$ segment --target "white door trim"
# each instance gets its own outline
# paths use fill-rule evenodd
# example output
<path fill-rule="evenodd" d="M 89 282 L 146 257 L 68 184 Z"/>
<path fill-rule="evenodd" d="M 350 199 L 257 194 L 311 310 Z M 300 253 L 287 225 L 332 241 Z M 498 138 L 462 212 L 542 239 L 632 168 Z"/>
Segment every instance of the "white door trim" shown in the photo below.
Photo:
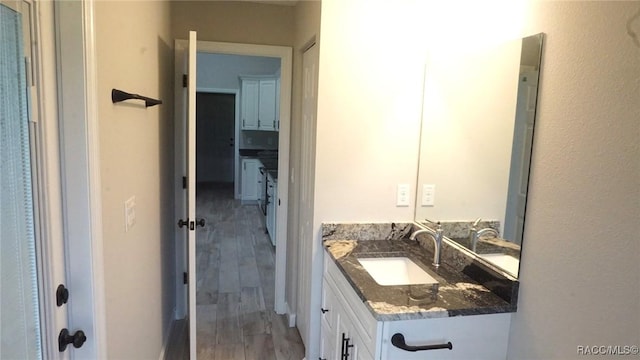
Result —
<path fill-rule="evenodd" d="M 73 357 L 107 359 L 102 231 L 102 211 L 101 198 L 97 87 L 94 18 L 94 0 L 54 2 L 57 53 L 58 95 L 61 151 L 64 230 L 68 265 L 67 275 L 70 298 L 68 305 L 70 331 L 81 329 L 87 334 L 87 342 L 79 349 L 73 349 Z"/>
<path fill-rule="evenodd" d="M 255 56 L 277 57 L 281 59 L 280 115 L 278 171 L 278 199 L 280 204 L 277 213 L 276 253 L 275 270 L 275 312 L 283 315 L 287 310 L 285 295 L 286 277 L 287 222 L 288 216 L 288 199 L 290 135 L 293 52 L 292 47 L 219 42 L 197 41 L 197 52 Z M 186 40 L 176 40 L 176 46 L 180 45 L 185 47 Z"/>

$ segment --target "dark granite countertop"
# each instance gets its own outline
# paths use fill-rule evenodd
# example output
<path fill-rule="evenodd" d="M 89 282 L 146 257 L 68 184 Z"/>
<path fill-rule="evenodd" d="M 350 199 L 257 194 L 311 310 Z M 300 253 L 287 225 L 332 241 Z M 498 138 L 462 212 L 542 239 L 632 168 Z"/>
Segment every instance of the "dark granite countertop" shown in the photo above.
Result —
<path fill-rule="evenodd" d="M 516 308 L 515 303 L 508 300 L 492 291 L 486 286 L 487 282 L 480 279 L 476 280 L 466 272 L 442 261 L 439 269 L 432 265 L 433 253 L 415 242 L 406 239 L 360 241 L 354 240 L 324 240 L 324 246 L 326 251 L 376 319 L 382 321 L 433 318 L 496 313 L 515 312 Z M 361 265 L 358 261 L 358 257 L 390 257 L 392 256 L 406 256 L 420 266 L 438 281 L 439 285 L 415 285 L 383 286 L 378 284 Z M 466 268 L 472 268 L 475 264 Z"/>

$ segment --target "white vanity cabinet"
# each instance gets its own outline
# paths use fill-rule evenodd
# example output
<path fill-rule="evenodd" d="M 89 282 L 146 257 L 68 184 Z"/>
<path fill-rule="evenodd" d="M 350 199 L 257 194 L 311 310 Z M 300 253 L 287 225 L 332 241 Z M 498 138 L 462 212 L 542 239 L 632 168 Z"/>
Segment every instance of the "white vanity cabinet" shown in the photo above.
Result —
<path fill-rule="evenodd" d="M 257 201 L 260 194 L 259 182 L 260 184 L 260 175 L 259 168 L 261 164 L 258 159 L 246 158 L 241 160 L 241 199 L 244 201 Z"/>
<path fill-rule="evenodd" d="M 278 108 L 279 96 L 278 80 L 274 77 L 241 77 L 241 115 L 242 119 L 241 126 L 241 130 L 252 130 L 275 131 L 279 128 Z"/>
<path fill-rule="evenodd" d="M 474 360 L 489 359 L 493 360 L 506 358 L 508 336 L 511 314 L 505 313 L 481 315 L 461 316 L 446 318 L 385 321 L 377 321 L 330 257 L 326 254 L 322 299 L 321 359 L 344 359 L 345 351 L 349 355 L 347 359 L 411 360 L 416 359 L 449 359 Z M 396 333 L 402 334 L 407 345 L 412 346 L 434 345 L 452 343 L 452 349 L 425 350 L 413 352 L 404 350 L 392 345 L 391 338 Z"/>

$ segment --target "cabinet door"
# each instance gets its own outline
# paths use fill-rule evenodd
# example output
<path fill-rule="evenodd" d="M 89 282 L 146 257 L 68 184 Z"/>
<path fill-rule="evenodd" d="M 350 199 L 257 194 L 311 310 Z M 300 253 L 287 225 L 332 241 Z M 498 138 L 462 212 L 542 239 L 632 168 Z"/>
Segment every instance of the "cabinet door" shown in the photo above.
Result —
<path fill-rule="evenodd" d="M 341 310 L 334 291 L 325 279 L 323 282 L 322 299 L 322 305 L 320 311 L 322 312 L 321 319 L 321 340 L 320 359 L 330 360 L 333 359 L 341 359 L 340 354 L 338 327 L 339 317 Z"/>
<path fill-rule="evenodd" d="M 270 79 L 268 80 L 260 80 L 259 85 L 259 100 L 258 123 L 259 130 L 275 130 L 276 126 L 276 79 Z"/>
<path fill-rule="evenodd" d="M 433 319 L 396 321 L 385 322 L 383 326 L 382 343 L 382 358 L 389 359 L 475 359 L 480 360 L 505 359 L 506 355 L 511 314 L 496 314 L 465 316 Z M 452 349 L 442 349 L 411 352 L 400 349 L 391 344 L 391 338 L 396 332 L 404 335 L 406 344 L 414 346 L 452 343 Z"/>
<path fill-rule="evenodd" d="M 241 127 L 244 130 L 258 130 L 259 126 L 258 119 L 259 93 L 259 80 L 242 80 L 241 105 L 242 122 Z"/>
<path fill-rule="evenodd" d="M 257 200 L 259 192 L 258 186 L 259 172 L 259 161 L 255 159 L 242 159 L 242 200 Z"/>

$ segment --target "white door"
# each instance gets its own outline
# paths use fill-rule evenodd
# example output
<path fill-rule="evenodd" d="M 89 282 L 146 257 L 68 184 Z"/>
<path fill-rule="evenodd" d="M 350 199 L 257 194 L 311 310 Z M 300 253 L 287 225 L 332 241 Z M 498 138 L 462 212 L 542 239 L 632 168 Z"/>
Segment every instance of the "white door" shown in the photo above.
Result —
<path fill-rule="evenodd" d="M 60 189 L 56 119 L 42 117 L 42 99 L 53 94 L 44 91 L 40 64 L 44 56 L 52 55 L 41 50 L 36 34 L 31 33 L 32 25 L 38 21 L 31 2 L 0 0 L 0 94 L 0 153 L 2 160 L 0 164 L 0 290 L 0 359 L 67 359 L 71 350 L 59 351 L 58 333 L 67 326 L 67 303 L 56 304 L 56 287 L 66 283 L 62 222 L 59 210 L 61 194 Z M 74 298 L 72 289 L 70 301 Z"/>
<path fill-rule="evenodd" d="M 317 95 L 318 46 L 314 45 L 303 53 L 303 85 L 301 142 L 300 171 L 300 202 L 299 237 L 302 241 L 298 247 L 299 265 L 298 273 L 297 322 L 298 328 L 307 349 L 307 356 L 312 352 L 310 348 L 318 345 L 313 343 L 314 336 L 312 332 L 313 317 L 319 317 L 319 306 L 312 310 L 312 286 L 311 281 L 313 262 L 313 257 L 315 249 L 313 227 L 313 209 L 315 154 L 315 143 Z"/>
<path fill-rule="evenodd" d="M 176 196 L 175 203 L 177 220 L 176 244 L 178 264 L 184 264 L 183 270 L 177 274 L 180 281 L 185 286 L 179 286 L 178 294 L 178 306 L 177 317 L 187 316 L 189 333 L 189 339 L 190 359 L 196 359 L 196 279 L 195 260 L 196 233 L 195 229 L 197 225 L 195 209 L 196 185 L 196 78 L 196 49 L 197 37 L 196 32 L 190 30 L 188 43 L 186 45 L 176 41 L 176 96 L 175 100 L 176 122 L 175 135 L 176 147 L 175 170 L 177 175 L 176 180 Z"/>

